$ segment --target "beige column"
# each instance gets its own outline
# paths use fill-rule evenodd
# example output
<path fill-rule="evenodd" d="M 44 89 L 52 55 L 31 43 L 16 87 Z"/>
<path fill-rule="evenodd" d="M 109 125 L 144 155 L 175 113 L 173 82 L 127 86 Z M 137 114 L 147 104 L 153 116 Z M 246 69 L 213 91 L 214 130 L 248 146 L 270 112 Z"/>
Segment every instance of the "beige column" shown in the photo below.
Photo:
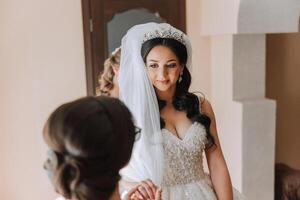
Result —
<path fill-rule="evenodd" d="M 226 2 L 226 4 L 215 0 L 208 1 L 202 0 L 200 5 L 201 15 L 199 24 L 202 36 L 204 35 L 210 38 L 210 52 L 211 84 L 212 104 L 216 113 L 218 130 L 224 152 L 234 185 L 246 195 L 248 199 L 274 199 L 274 173 L 275 151 L 275 127 L 276 103 L 272 100 L 265 98 L 265 59 L 266 55 L 265 38 L 265 33 L 276 32 L 292 32 L 297 31 L 298 25 L 300 6 L 300 2 L 295 0 L 281 1 L 277 0 L 271 1 L 245 0 Z"/>

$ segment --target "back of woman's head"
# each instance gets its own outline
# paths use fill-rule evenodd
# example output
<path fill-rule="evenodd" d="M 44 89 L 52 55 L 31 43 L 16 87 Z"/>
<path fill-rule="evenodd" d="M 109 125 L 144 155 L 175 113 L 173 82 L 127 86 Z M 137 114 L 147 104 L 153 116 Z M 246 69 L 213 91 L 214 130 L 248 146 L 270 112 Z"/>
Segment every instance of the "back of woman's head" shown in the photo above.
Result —
<path fill-rule="evenodd" d="M 129 161 L 135 137 L 135 128 L 129 110 L 117 99 L 102 96 L 100 97 L 88 97 L 64 104 L 56 109 L 50 116 L 44 128 L 44 138 L 50 149 L 50 154 L 48 159 L 44 165 L 49 174 L 56 191 L 67 198 L 82 200 L 93 200 L 108 199 L 114 191 L 120 178 L 119 174 L 119 170 L 126 165 Z"/>
<path fill-rule="evenodd" d="M 114 86 L 113 79 L 115 75 L 114 68 L 115 70 L 119 69 L 120 63 L 121 50 L 122 49 L 118 48 L 105 60 L 104 65 L 104 69 L 99 76 L 98 81 L 98 85 L 99 85 L 96 89 L 96 94 L 98 95 L 102 94 L 107 95 L 109 96 L 110 92 L 113 88 Z"/>

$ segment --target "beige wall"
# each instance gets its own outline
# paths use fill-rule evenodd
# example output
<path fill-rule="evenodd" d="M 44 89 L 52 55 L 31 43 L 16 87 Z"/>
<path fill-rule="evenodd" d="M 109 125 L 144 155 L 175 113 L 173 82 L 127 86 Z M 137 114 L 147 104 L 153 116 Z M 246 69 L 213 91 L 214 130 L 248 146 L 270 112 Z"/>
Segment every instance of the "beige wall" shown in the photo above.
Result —
<path fill-rule="evenodd" d="M 241 143 L 242 137 L 242 105 L 238 102 L 232 101 L 233 93 L 233 84 L 232 77 L 233 75 L 232 68 L 235 56 L 233 50 L 233 36 L 229 35 L 223 35 L 221 36 L 217 36 L 211 37 L 211 55 L 212 81 L 212 103 L 216 117 L 216 120 L 219 138 L 222 146 L 222 150 L 229 170 L 233 186 L 237 188 L 240 192 L 242 189 L 242 147 Z"/>
<path fill-rule="evenodd" d="M 214 35 L 219 35 L 236 33 L 238 28 L 239 12 L 240 4 L 242 0 L 218 1 L 220 0 L 190 0 L 193 1 L 197 1 L 201 6 L 200 12 L 197 14 L 201 15 L 201 34 L 211 36 Z"/>
<path fill-rule="evenodd" d="M 213 0 L 211 1 L 200 1 L 200 21 L 201 33 L 210 36 L 210 62 L 211 98 L 216 115 L 219 133 L 224 153 L 230 170 L 235 169 L 234 174 L 231 173 L 233 183 L 250 199 L 274 199 L 274 173 L 275 151 L 275 116 L 276 102 L 265 98 L 265 74 L 266 64 L 265 53 L 266 49 L 265 44 L 265 33 L 284 32 L 297 32 L 299 17 L 300 2 L 295 0 L 289 1 L 274 0 L 271 4 L 269 1 L 249 0 L 235 0 L 228 3 L 222 3 Z M 190 1 L 195 5 L 195 1 Z"/>
<path fill-rule="evenodd" d="M 86 95 L 86 89 L 81 8 L 81 0 L 53 0 L 49 1 L 43 0 L 0 0 L 0 89 L 1 93 L 0 104 L 0 193 L 0 199 L 11 200 L 52 200 L 56 195 L 53 190 L 42 167 L 46 154 L 46 146 L 43 141 L 41 133 L 43 124 L 51 111 L 60 104 L 78 97 Z"/>
<path fill-rule="evenodd" d="M 299 127 L 300 117 L 300 81 L 299 77 L 300 73 L 300 59 L 299 55 L 300 49 L 300 33 L 293 33 L 289 34 L 273 34 L 267 35 L 267 83 L 266 81 L 267 88 L 266 92 L 268 97 L 276 99 L 277 103 L 276 137 L 276 162 L 282 162 L 296 168 L 300 169 L 300 161 L 299 157 L 300 151 L 300 131 Z"/>
<path fill-rule="evenodd" d="M 205 20 L 201 19 L 204 17 L 201 1 L 197 0 L 191 0 L 186 2 L 187 16 L 187 33 L 191 40 L 193 51 L 193 55 L 192 82 L 191 91 L 202 91 L 210 101 L 213 107 L 216 116 L 218 132 L 221 144 L 230 173 L 233 184 L 237 189 L 241 190 L 242 188 L 241 154 L 242 154 L 240 145 L 242 128 L 239 122 L 241 121 L 241 104 L 232 101 L 232 86 L 231 79 L 225 78 L 228 74 L 229 78 L 232 74 L 231 70 L 232 66 L 231 58 L 233 57 L 231 47 L 232 49 L 232 40 L 230 35 L 218 36 L 203 36 L 204 32 L 200 29 L 204 27 L 208 24 L 202 24 Z M 232 113 L 229 117 L 227 113 Z M 230 88 L 230 92 L 228 92 L 228 88 Z M 204 167 L 207 171 L 207 166 Z"/>
<path fill-rule="evenodd" d="M 210 37 L 206 37 L 201 35 L 200 25 L 201 23 L 201 1 L 197 0 L 190 0 L 186 2 L 186 7 L 187 29 L 187 33 L 190 38 L 192 46 L 193 53 L 192 60 L 192 80 L 191 91 L 198 91 L 203 92 L 208 99 L 211 99 L 211 64 L 210 62 L 211 58 Z"/>

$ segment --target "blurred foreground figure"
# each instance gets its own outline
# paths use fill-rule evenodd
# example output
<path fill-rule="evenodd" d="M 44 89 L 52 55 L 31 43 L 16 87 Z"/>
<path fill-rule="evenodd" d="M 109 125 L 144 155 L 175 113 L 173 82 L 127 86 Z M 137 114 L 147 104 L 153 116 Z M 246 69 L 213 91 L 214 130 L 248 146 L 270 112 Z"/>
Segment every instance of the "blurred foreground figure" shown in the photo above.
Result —
<path fill-rule="evenodd" d="M 57 192 L 67 199 L 78 200 L 120 200 L 118 182 L 120 179 L 119 171 L 122 167 L 126 166 L 130 159 L 133 146 L 136 136 L 141 131 L 133 125 L 131 114 L 125 105 L 117 99 L 102 96 L 100 97 L 88 97 L 79 99 L 62 105 L 55 110 L 50 116 L 44 128 L 44 138 L 49 148 L 48 158 L 45 163 L 44 166 L 54 187 Z M 137 188 L 133 188 L 128 195 L 134 192 Z"/>

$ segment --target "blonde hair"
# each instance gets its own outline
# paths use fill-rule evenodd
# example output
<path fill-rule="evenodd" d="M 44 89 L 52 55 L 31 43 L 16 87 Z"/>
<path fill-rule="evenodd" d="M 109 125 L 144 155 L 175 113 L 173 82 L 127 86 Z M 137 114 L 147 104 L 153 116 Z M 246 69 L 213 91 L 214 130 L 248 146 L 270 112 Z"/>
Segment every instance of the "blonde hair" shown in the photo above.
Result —
<path fill-rule="evenodd" d="M 117 48 L 110 56 L 110 57 L 105 60 L 104 65 L 104 70 L 99 74 L 98 81 L 98 86 L 96 89 L 96 95 L 105 95 L 110 96 L 110 92 L 113 88 L 114 86 L 113 79 L 115 75 L 113 68 L 118 69 L 119 69 L 120 64 L 121 52 L 121 48 Z"/>

